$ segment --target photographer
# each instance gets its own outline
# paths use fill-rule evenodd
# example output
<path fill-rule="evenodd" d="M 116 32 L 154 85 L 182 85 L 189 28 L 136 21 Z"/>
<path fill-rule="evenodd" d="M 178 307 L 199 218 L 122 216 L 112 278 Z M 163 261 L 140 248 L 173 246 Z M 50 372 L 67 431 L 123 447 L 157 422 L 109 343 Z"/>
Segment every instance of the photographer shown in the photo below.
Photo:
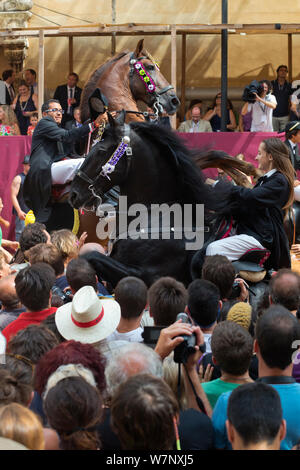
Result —
<path fill-rule="evenodd" d="M 204 343 L 204 336 L 200 328 L 187 323 L 183 323 L 179 320 L 163 330 L 162 329 L 154 351 L 163 359 L 169 355 L 172 351 L 184 341 L 183 335 L 192 336 L 190 335 L 195 334 L 196 340 L 195 350 L 194 354 L 190 354 L 188 359 L 183 369 L 183 374 L 186 393 L 188 403 L 188 407 L 199 411 L 199 407 L 194 393 L 194 389 L 204 406 L 205 413 L 211 418 L 212 410 L 206 395 L 204 392 L 197 373 L 196 366 L 203 354 L 203 353 L 200 349 Z"/>
<path fill-rule="evenodd" d="M 250 96 L 249 102 L 246 96 L 242 98 L 248 101 L 243 107 L 241 112 L 242 116 L 243 116 L 252 111 L 252 119 L 250 131 L 253 132 L 273 132 L 273 125 L 272 123 L 273 111 L 277 106 L 277 101 L 275 97 L 272 93 L 271 83 L 267 80 L 263 80 L 259 82 L 259 86 L 256 91 L 251 91 Z"/>

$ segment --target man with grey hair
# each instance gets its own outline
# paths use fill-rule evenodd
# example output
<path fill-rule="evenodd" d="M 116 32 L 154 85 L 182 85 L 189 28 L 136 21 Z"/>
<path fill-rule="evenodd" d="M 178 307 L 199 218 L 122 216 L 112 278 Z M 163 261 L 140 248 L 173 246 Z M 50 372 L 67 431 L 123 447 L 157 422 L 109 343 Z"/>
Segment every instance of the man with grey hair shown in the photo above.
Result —
<path fill-rule="evenodd" d="M 155 351 L 141 343 L 129 343 L 118 350 L 113 351 L 105 371 L 107 386 L 107 390 L 110 397 L 113 396 L 120 384 L 124 382 L 130 377 L 138 373 L 147 373 L 159 378 L 163 377 L 163 371 L 161 358 Z"/>
<path fill-rule="evenodd" d="M 118 350 L 113 351 L 108 362 L 105 370 L 105 374 L 107 385 L 107 390 L 110 400 L 116 393 L 119 386 L 125 382 L 131 377 L 137 374 L 150 374 L 158 378 L 163 378 L 163 373 L 162 360 L 170 354 L 184 339 L 179 336 L 185 334 L 190 335 L 196 330 L 200 331 L 199 327 L 192 328 L 186 324 L 177 322 L 162 330 L 156 347 L 156 351 L 141 343 L 129 343 Z M 192 398 L 187 402 L 191 404 L 189 409 L 180 412 L 179 426 L 178 428 L 181 445 L 181 450 L 207 450 L 212 449 L 213 443 L 213 430 L 211 421 L 206 414 L 200 412 L 193 409 Z M 104 421 L 97 427 L 99 431 L 103 450 L 120 450 L 121 446 L 116 434 L 113 431 L 110 424 L 110 411 L 106 408 Z M 196 371 L 194 361 L 198 360 L 199 351 L 197 349 L 193 359 L 187 367 Z M 197 335 L 197 344 L 203 344 L 203 336 Z M 192 394 L 190 388 L 187 388 L 187 394 Z M 199 392 L 200 383 L 195 385 Z"/>
<path fill-rule="evenodd" d="M 201 110 L 198 106 L 194 106 L 191 111 L 191 120 L 184 121 L 179 125 L 178 132 L 190 133 L 199 132 L 212 132 L 212 130 L 210 122 L 201 118 Z"/>

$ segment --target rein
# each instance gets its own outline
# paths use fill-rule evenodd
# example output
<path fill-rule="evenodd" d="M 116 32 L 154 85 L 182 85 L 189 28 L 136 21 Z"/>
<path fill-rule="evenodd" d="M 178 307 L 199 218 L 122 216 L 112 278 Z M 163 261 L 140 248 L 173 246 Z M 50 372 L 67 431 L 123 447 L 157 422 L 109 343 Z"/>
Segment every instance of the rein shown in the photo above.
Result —
<path fill-rule="evenodd" d="M 98 189 L 96 193 L 95 186 L 101 177 L 110 179 L 109 174 L 113 173 L 117 164 L 124 154 L 126 153 L 127 159 L 127 165 L 125 179 L 129 172 L 131 163 L 132 149 L 130 145 L 130 127 L 128 124 L 124 124 L 124 135 L 121 141 L 117 147 L 114 152 L 103 166 L 99 174 L 92 180 L 84 171 L 79 168 L 79 169 L 75 175 L 79 177 L 89 184 L 88 189 L 92 194 L 95 198 L 99 199 L 101 204 L 105 194 L 104 192 Z"/>

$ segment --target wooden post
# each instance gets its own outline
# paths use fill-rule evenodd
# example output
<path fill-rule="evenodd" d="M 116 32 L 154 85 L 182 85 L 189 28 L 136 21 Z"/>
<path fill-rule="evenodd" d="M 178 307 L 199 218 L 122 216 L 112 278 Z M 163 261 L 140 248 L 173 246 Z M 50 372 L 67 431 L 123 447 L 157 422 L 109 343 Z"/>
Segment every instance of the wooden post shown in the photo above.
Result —
<path fill-rule="evenodd" d="M 69 39 L 69 73 L 73 73 L 74 72 L 73 65 L 73 36 L 70 36 Z"/>
<path fill-rule="evenodd" d="M 176 80 L 177 62 L 177 58 L 176 41 L 177 37 L 176 30 L 176 25 L 173 24 L 171 27 L 171 83 L 174 88 L 174 92 L 176 93 Z M 176 129 L 176 114 L 170 117 L 171 125 L 173 129 Z"/>
<path fill-rule="evenodd" d="M 41 119 L 42 118 L 41 107 L 44 101 L 44 31 L 40 29 L 39 34 L 39 56 L 38 77 L 38 105 L 39 103 L 38 109 L 39 119 Z"/>
<path fill-rule="evenodd" d="M 221 103 L 221 131 L 226 133 L 227 129 L 227 97 L 228 75 L 228 29 L 222 29 L 221 36 L 221 94 L 222 98 Z M 222 0 L 222 24 L 228 24 L 228 5 L 227 0 Z"/>
<path fill-rule="evenodd" d="M 293 63 L 292 46 L 292 35 L 290 32 L 288 35 L 288 64 L 289 78 L 289 82 L 292 82 L 293 80 L 293 69 L 292 71 Z"/>
<path fill-rule="evenodd" d="M 113 57 L 116 53 L 116 33 L 114 32 L 112 33 L 111 46 L 111 54 Z M 112 0 L 112 23 L 113 25 L 116 24 L 116 0 Z"/>
<path fill-rule="evenodd" d="M 180 101 L 181 99 L 180 114 L 180 122 L 184 121 L 185 109 L 185 104 L 186 100 L 185 96 L 186 78 L 186 34 L 182 34 L 182 42 L 181 73 L 181 96 Z"/>

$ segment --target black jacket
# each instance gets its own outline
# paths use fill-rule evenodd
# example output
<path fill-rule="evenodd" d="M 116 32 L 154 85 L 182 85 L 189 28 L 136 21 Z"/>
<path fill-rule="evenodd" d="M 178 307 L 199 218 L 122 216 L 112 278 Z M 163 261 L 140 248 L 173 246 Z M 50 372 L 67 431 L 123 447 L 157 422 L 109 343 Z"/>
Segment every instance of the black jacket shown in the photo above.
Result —
<path fill-rule="evenodd" d="M 11 105 L 13 100 L 12 100 L 7 87 L 5 84 L 6 92 L 6 103 L 7 105 Z M 14 87 L 12 85 L 12 87 L 14 91 Z"/>
<path fill-rule="evenodd" d="M 24 200 L 28 207 L 32 209 L 38 222 L 45 222 L 49 219 L 51 212 L 51 206 L 50 202 L 51 194 L 51 166 L 53 162 L 57 162 L 69 155 L 70 144 L 88 135 L 90 131 L 90 126 L 86 124 L 79 128 L 73 128 L 70 130 L 62 129 L 50 116 L 46 116 L 39 121 L 33 134 L 30 161 L 30 169 L 25 179 L 23 188 Z"/>
<path fill-rule="evenodd" d="M 246 234 L 252 236 L 260 242 L 263 246 L 271 251 L 271 255 L 266 264 L 267 267 L 271 267 L 276 270 L 284 267 L 290 269 L 290 256 L 288 240 L 285 232 L 283 223 L 284 213 L 282 209 L 288 200 L 290 190 L 286 177 L 281 173 L 277 171 L 261 183 L 259 182 L 251 189 L 235 186 L 231 186 L 231 197 L 237 206 L 236 214 L 234 216 L 237 223 L 237 234 Z"/>
<path fill-rule="evenodd" d="M 295 170 L 300 170 L 300 159 L 298 143 L 296 146 L 296 151 L 295 156 L 292 149 L 292 145 L 291 147 L 290 142 L 288 139 L 283 142 L 287 145 L 289 152 L 291 162 Z"/>
<path fill-rule="evenodd" d="M 291 264 L 288 240 L 285 232 L 283 223 L 284 213 L 282 209 L 288 200 L 289 194 L 289 186 L 286 177 L 281 173 L 277 171 L 262 182 L 258 182 L 253 189 L 244 188 L 240 186 L 233 186 L 228 183 L 220 183 L 215 186 L 215 190 L 217 191 L 226 185 L 229 191 L 229 196 L 227 200 L 227 210 L 233 217 L 236 222 L 237 234 L 246 234 L 255 238 L 266 248 L 271 251 L 270 257 L 265 264 L 268 269 L 273 268 L 276 270 L 282 268 L 290 268 Z"/>
<path fill-rule="evenodd" d="M 66 84 L 64 85 L 58 86 L 55 91 L 53 98 L 58 100 L 60 103 L 64 112 L 63 118 L 62 120 L 62 124 L 63 126 L 65 122 L 73 117 L 73 113 L 74 109 L 80 105 L 80 101 L 82 90 L 81 88 L 76 86 L 75 88 L 75 92 L 74 97 L 76 101 L 71 107 L 72 111 L 71 115 L 67 114 L 68 106 L 68 89 Z"/>

